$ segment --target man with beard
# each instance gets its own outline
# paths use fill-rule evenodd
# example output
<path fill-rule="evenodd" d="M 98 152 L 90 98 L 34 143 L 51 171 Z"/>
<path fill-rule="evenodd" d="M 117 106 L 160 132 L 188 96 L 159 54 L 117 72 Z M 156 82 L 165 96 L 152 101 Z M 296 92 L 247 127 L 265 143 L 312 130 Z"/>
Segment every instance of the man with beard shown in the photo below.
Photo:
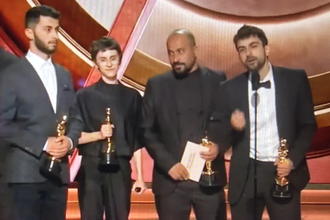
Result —
<path fill-rule="evenodd" d="M 94 41 L 91 46 L 91 54 L 93 62 L 101 74 L 101 79 L 93 85 L 82 89 L 77 92 L 77 104 L 82 116 L 84 123 L 83 131 L 79 140 L 79 154 L 83 156 L 81 166 L 77 178 L 79 184 L 78 191 L 81 216 L 81 220 L 102 220 L 104 211 L 106 220 L 127 220 L 129 215 L 131 190 L 132 186 L 130 160 L 134 152 L 142 146 L 141 137 L 138 133 L 139 129 L 141 114 L 142 98 L 138 91 L 123 85 L 117 80 L 117 74 L 122 58 L 122 52 L 119 44 L 115 39 L 108 37 L 103 37 L 98 40 Z M 111 137 L 111 141 L 119 166 L 114 169 L 103 169 L 104 167 L 100 166 L 102 150 L 107 140 L 107 137 Z M 134 156 L 137 162 L 138 178 L 133 187 L 140 187 L 142 191 L 146 189 L 145 185 L 142 179 L 141 157 L 140 152 L 136 152 Z M 110 108 L 111 125 L 105 122 L 107 108 Z"/>
<path fill-rule="evenodd" d="M 8 154 L 6 177 L 8 183 L 14 194 L 15 220 L 38 220 L 45 219 L 64 220 L 66 211 L 67 191 L 69 180 L 68 158 L 67 154 L 78 142 L 82 126 L 82 121 L 74 106 L 75 94 L 70 73 L 61 66 L 52 62 L 51 55 L 57 50 L 60 13 L 53 8 L 46 6 L 38 6 L 28 10 L 25 16 L 25 34 L 29 40 L 30 46 L 27 55 L 6 69 L 0 76 L 0 137 L 9 143 L 11 148 Z M 51 156 L 61 160 L 61 181 L 54 181 L 40 174 L 41 162 Z M 56 125 L 64 115 L 68 116 L 67 136 L 57 137 Z"/>
<path fill-rule="evenodd" d="M 2 198 L 0 201 L 0 220 L 8 220 L 13 219 L 12 208 L 12 196 L 7 183 L 6 182 L 5 178 L 5 174 L 6 168 L 5 170 L 7 154 L 9 148 L 8 144 L 5 143 L 5 141 L 0 139 L 0 198 Z M 0 76 L 4 70 L 12 64 L 19 59 L 18 57 L 10 53 L 9 53 L 2 48 L 0 46 Z"/>
<path fill-rule="evenodd" d="M 205 135 L 213 108 L 213 101 L 219 85 L 227 77 L 222 73 L 218 74 L 197 64 L 195 53 L 197 49 L 194 36 L 189 30 L 183 29 L 173 30 L 167 40 L 167 51 L 172 70 L 148 80 L 143 101 L 142 124 L 147 151 L 154 160 L 153 181 L 152 188 L 155 195 L 156 207 L 160 220 L 188 220 L 192 206 L 197 219 L 205 219 L 209 220 L 220 219 L 226 219 L 226 213 L 223 187 L 226 183 L 223 157 L 218 155 L 218 146 L 212 143 L 209 151 L 201 154 L 202 158 L 212 161 L 213 169 L 218 170 L 218 181 L 219 187 L 201 187 L 199 183 L 189 180 L 189 174 L 186 168 L 180 163 L 187 141 L 199 144 Z"/>
<path fill-rule="evenodd" d="M 239 59 L 248 71 L 231 80 L 224 83 L 220 88 L 216 103 L 216 110 L 213 115 L 219 123 L 215 128 L 219 129 L 217 142 L 222 154 L 232 145 L 232 153 L 229 178 L 229 199 L 233 220 L 261 220 L 263 211 L 266 207 L 271 220 L 300 220 L 300 192 L 307 184 L 309 180 L 309 173 L 305 156 L 309 149 L 314 134 L 317 128 L 313 110 L 312 96 L 307 76 L 304 70 L 279 67 L 271 65 L 268 60 L 270 49 L 265 33 L 257 27 L 246 25 L 239 29 L 234 38 L 234 42 L 238 53 Z M 276 175 L 280 177 L 289 177 L 291 198 L 278 198 L 273 196 Z M 289 147 L 288 159 L 282 163 L 279 163 L 278 147 L 282 138 L 286 139 Z M 255 118 L 255 95 L 257 95 L 257 122 Z M 257 139 L 255 144 L 255 135 Z"/>

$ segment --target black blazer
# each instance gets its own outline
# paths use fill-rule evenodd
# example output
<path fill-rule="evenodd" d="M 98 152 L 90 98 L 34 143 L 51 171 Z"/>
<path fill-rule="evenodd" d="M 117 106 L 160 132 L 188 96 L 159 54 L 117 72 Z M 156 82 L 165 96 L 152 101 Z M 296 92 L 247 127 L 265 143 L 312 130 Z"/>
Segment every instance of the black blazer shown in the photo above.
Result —
<path fill-rule="evenodd" d="M 170 71 L 149 79 L 146 86 L 145 94 L 143 99 L 142 118 L 142 126 L 147 151 L 154 160 L 153 181 L 152 187 L 155 194 L 164 194 L 172 192 L 175 188 L 177 182 L 172 179 L 168 174 L 168 171 L 177 163 L 181 161 L 182 153 L 181 149 L 178 147 L 180 143 L 178 135 L 178 122 L 174 97 L 173 86 L 175 79 L 173 72 Z M 202 80 L 201 84 L 203 103 L 202 107 L 204 120 L 208 121 L 214 109 L 214 98 L 220 83 L 226 79 L 226 76 L 222 73 L 217 74 L 206 68 L 201 68 L 202 72 Z M 213 169 L 219 171 L 219 181 L 223 187 L 226 183 L 226 179 L 223 156 L 219 156 L 213 163 Z"/>
<path fill-rule="evenodd" d="M 294 165 L 294 169 L 290 174 L 289 179 L 293 186 L 300 190 L 306 186 L 310 178 L 305 156 L 309 149 L 315 132 L 317 127 L 313 109 L 313 104 L 311 91 L 307 76 L 304 70 L 292 69 L 277 67 L 273 67 L 273 70 L 276 94 L 276 111 L 279 137 L 287 139 L 289 146 L 289 157 L 292 161 Z M 218 132 L 217 139 L 223 154 L 231 145 L 233 149 L 232 153 L 229 177 L 229 200 L 231 204 L 235 203 L 239 198 L 244 188 L 249 168 L 250 132 L 249 110 L 248 89 L 248 73 L 245 73 L 233 79 L 226 82 L 220 87 L 216 105 L 216 110 L 212 116 L 213 120 L 218 122 L 216 127 L 212 127 Z M 237 109 L 243 111 L 246 117 L 246 128 L 241 132 L 234 131 L 230 124 L 230 117 L 232 112 Z"/>
<path fill-rule="evenodd" d="M 9 53 L 0 47 L 0 74 L 2 74 L 2 73 L 5 69 L 16 61 L 20 60 L 19 59 L 18 57 L 14 55 Z M 4 140 L 0 139 L 0 176 L 4 174 L 5 170 L 5 166 L 6 156 L 9 149 L 9 146 Z"/>
<path fill-rule="evenodd" d="M 26 58 L 22 58 L 17 62 L 9 67 L 0 76 L 0 137 L 4 139 L 12 145 L 8 154 L 7 175 L 7 181 L 13 183 L 33 183 L 45 181 L 45 178 L 39 173 L 40 161 L 40 157 L 47 139 L 49 136 L 56 136 L 56 124 L 65 113 L 69 116 L 67 135 L 73 142 L 76 147 L 82 126 L 82 120 L 77 111 L 73 106 L 75 99 L 75 94 L 71 78 L 70 73 L 61 66 L 54 64 L 56 72 L 58 90 L 57 99 L 57 110 L 55 115 L 46 90 L 37 73 Z M 62 181 L 67 184 L 69 181 L 68 156 L 61 159 L 62 163 Z"/>

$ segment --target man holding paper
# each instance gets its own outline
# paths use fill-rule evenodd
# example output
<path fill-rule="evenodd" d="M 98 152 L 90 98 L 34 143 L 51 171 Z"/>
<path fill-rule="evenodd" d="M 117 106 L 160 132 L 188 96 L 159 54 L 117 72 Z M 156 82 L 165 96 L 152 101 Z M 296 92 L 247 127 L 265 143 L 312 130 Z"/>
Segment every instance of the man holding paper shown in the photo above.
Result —
<path fill-rule="evenodd" d="M 160 220 L 188 220 L 192 206 L 197 219 L 205 219 L 209 220 L 218 219 L 226 219 L 226 213 L 223 187 L 226 183 L 226 178 L 223 157 L 218 155 L 218 146 L 211 143 L 208 151 L 203 151 L 200 144 L 205 136 L 208 121 L 213 110 L 213 100 L 220 82 L 227 79 L 223 73 L 217 74 L 206 68 L 201 67 L 197 64 L 195 52 L 197 48 L 193 34 L 189 31 L 184 29 L 173 30 L 167 40 L 168 55 L 172 70 L 148 80 L 143 101 L 143 119 L 142 126 L 147 149 L 155 164 L 153 172 L 153 192 L 155 196 L 156 207 Z M 212 162 L 212 168 L 218 171 L 218 187 L 201 187 L 198 181 L 191 180 L 192 173 L 181 163 L 185 149 L 187 154 L 193 155 L 191 159 L 201 158 Z M 201 147 L 196 157 L 196 149 L 191 146 Z"/>

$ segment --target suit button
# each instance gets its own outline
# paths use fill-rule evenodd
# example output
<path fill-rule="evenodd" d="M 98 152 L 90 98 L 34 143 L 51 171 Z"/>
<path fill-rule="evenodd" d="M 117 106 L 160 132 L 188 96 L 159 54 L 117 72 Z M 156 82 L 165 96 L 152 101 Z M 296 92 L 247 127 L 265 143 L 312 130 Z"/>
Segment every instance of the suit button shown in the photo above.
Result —
<path fill-rule="evenodd" d="M 34 151 L 30 148 L 26 146 L 25 149 L 26 150 L 29 152 L 30 152 Z"/>

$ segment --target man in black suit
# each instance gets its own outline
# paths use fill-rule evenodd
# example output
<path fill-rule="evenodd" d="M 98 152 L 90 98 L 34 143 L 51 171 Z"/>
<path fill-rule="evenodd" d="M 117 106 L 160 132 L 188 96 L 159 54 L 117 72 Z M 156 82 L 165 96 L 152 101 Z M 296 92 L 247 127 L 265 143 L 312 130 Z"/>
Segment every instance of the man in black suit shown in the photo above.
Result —
<path fill-rule="evenodd" d="M 218 156 L 218 146 L 212 143 L 209 153 L 201 153 L 202 158 L 212 161 L 213 169 L 217 170 L 219 187 L 201 187 L 199 183 L 188 180 L 189 174 L 186 168 L 180 163 L 187 141 L 201 143 L 208 126 L 208 121 L 213 110 L 214 98 L 220 83 L 227 78 L 223 73 L 216 74 L 212 71 L 197 64 L 195 52 L 197 48 L 193 34 L 189 30 L 179 29 L 172 32 L 167 40 L 167 51 L 172 70 L 148 80 L 143 101 L 143 119 L 142 125 L 147 150 L 154 161 L 153 180 L 152 188 L 155 195 L 155 203 L 160 220 L 185 220 L 189 218 L 192 205 L 197 219 L 213 220 L 217 219 L 226 219 L 226 213 L 223 187 L 226 183 L 223 157 Z"/>
<path fill-rule="evenodd" d="M 26 28 L 25 33 L 30 42 L 30 47 L 27 55 L 6 69 L 0 76 L 0 137 L 9 143 L 11 148 L 8 154 L 6 178 L 14 194 L 15 220 L 29 220 L 52 219 L 56 220 L 65 219 L 68 182 L 69 184 L 68 153 L 77 143 L 82 127 L 82 120 L 73 106 L 75 98 L 75 94 L 70 73 L 61 66 L 53 63 L 51 57 L 56 50 L 58 42 L 59 21 L 60 15 L 55 9 L 47 6 L 38 6 L 28 10 L 25 17 Z M 61 181 L 54 181 L 40 174 L 40 167 L 49 155 L 61 160 Z M 64 115 L 68 115 L 67 136 L 56 137 L 57 133 L 56 129 L 57 124 Z"/>
<path fill-rule="evenodd" d="M 250 220 L 261 219 L 263 211 L 266 205 L 271 220 L 301 220 L 300 203 L 300 192 L 307 184 L 310 178 L 305 156 L 309 149 L 314 134 L 317 128 L 313 110 L 312 96 L 307 76 L 304 70 L 298 69 L 291 69 L 273 66 L 269 63 L 268 58 L 270 51 L 265 33 L 261 29 L 251 26 L 243 26 L 234 37 L 234 41 L 240 60 L 248 71 L 231 80 L 224 83 L 220 88 L 215 111 L 212 118 L 220 123 L 215 123 L 214 129 L 219 129 L 218 142 L 222 154 L 232 145 L 232 153 L 229 178 L 229 198 L 233 220 L 239 220 L 243 219 Z M 277 198 L 273 196 L 276 175 L 289 178 L 292 198 Z M 286 139 L 289 147 L 288 159 L 280 164 L 278 160 L 278 147 L 282 138 Z M 257 123 L 255 119 L 255 95 L 257 95 Z M 257 135 L 257 145 L 255 145 L 255 135 Z M 253 90 L 257 89 L 257 93 Z"/>
<path fill-rule="evenodd" d="M 7 154 L 9 150 L 9 146 L 5 141 L 0 139 L 0 198 L 2 198 L 0 201 L 0 220 L 8 220 L 13 219 L 12 206 L 12 195 L 9 193 L 12 191 L 10 191 L 5 179 L 6 163 Z M 9 53 L 2 48 L 0 46 L 0 74 L 9 66 L 19 59 L 18 57 L 10 53 Z"/>

